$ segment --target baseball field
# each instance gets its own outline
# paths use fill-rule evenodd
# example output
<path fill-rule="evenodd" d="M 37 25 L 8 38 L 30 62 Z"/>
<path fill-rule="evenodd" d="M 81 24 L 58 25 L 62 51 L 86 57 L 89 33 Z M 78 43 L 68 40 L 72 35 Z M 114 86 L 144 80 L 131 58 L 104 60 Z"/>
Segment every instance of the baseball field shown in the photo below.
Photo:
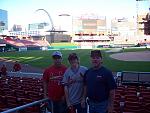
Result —
<path fill-rule="evenodd" d="M 135 71 L 150 72 L 150 59 L 149 61 L 150 55 L 150 49 L 148 48 L 126 48 L 125 49 L 113 52 L 114 51 L 108 52 L 110 49 L 108 48 L 103 49 L 105 48 L 101 49 L 103 58 L 103 64 L 115 72 L 118 71 Z M 43 69 L 50 65 L 52 62 L 51 55 L 53 51 L 57 51 L 55 50 L 49 50 L 47 51 L 34 51 L 16 52 L 4 52 L 0 53 L 0 58 L 4 58 L 8 60 L 12 60 L 16 61 L 16 60 L 20 62 L 21 63 L 30 65 L 34 67 L 42 68 Z M 73 50 L 58 50 L 62 52 L 63 56 L 63 63 L 67 65 L 68 66 L 69 64 L 67 60 L 68 54 L 73 52 L 77 53 L 80 58 L 80 64 L 84 66 L 90 67 L 91 66 L 90 57 L 90 49 L 77 49 Z M 134 60 L 132 61 L 129 55 L 129 58 L 127 54 L 132 52 L 133 53 L 132 55 L 132 59 L 136 58 L 137 56 L 135 53 L 139 53 L 141 55 L 137 61 Z M 114 55 L 117 54 L 123 54 L 123 55 L 124 56 L 118 56 L 122 58 L 124 57 L 128 60 L 124 60 L 118 59 L 118 57 L 112 57 L 110 56 Z M 146 58 L 148 59 L 144 60 L 146 56 Z M 124 53 L 126 54 L 124 55 L 123 52 Z M 147 54 L 144 53 L 149 53 Z M 146 55 L 143 55 L 144 54 Z"/>

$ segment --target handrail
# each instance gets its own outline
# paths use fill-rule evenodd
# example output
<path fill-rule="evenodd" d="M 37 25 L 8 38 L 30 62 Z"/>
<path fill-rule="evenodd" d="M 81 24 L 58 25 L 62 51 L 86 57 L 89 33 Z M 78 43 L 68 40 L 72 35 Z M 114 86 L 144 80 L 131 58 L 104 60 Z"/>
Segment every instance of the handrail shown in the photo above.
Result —
<path fill-rule="evenodd" d="M 32 78 L 30 77 L 35 78 L 41 78 L 42 77 L 42 73 L 38 73 L 24 72 L 20 71 L 16 72 L 10 72 L 12 71 L 8 72 L 7 72 L 9 76 L 22 77 L 27 77 Z"/>
<path fill-rule="evenodd" d="M 8 72 L 8 74 L 22 74 L 29 75 L 27 74 L 34 75 L 42 75 L 42 73 L 33 73 L 29 72 L 31 73 L 27 72 L 23 72 L 19 71 L 21 72 Z"/>
<path fill-rule="evenodd" d="M 149 74 L 150 72 L 145 72 L 133 71 L 121 71 L 121 73 L 136 73 L 141 74 L 142 73 Z"/>
<path fill-rule="evenodd" d="M 29 107 L 39 104 L 43 102 L 45 102 L 49 100 L 47 97 L 46 99 L 44 99 L 32 102 L 32 103 L 27 104 L 14 108 L 1 112 L 2 113 L 12 113 L 26 108 Z"/>

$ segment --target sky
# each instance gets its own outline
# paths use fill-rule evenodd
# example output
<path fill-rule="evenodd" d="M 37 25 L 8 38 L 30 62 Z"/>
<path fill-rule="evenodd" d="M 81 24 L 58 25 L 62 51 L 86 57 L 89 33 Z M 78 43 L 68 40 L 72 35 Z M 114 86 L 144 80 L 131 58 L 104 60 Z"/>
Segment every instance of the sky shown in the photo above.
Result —
<path fill-rule="evenodd" d="M 41 21 L 49 21 L 47 15 L 42 11 L 35 11 L 38 9 L 45 9 L 50 15 L 53 21 L 54 25 L 54 26 L 59 27 L 61 23 L 65 21 L 66 24 L 71 21 L 72 18 L 78 16 L 82 14 L 92 14 L 90 13 L 96 14 L 100 16 L 107 16 L 108 18 L 117 17 L 123 17 L 136 16 L 137 9 L 136 6 L 136 0 L 0 0 L 0 9 L 3 9 L 8 11 L 8 24 L 9 30 L 15 24 L 20 24 L 24 26 L 25 26 L 30 23 L 33 23 Z M 150 6 L 150 0 L 145 0 L 147 1 L 139 1 L 138 4 L 138 11 L 139 13 L 144 12 L 148 12 L 148 10 Z M 71 16 L 69 17 L 65 17 L 65 20 L 61 18 L 63 17 L 57 16 L 61 14 L 68 14 Z"/>

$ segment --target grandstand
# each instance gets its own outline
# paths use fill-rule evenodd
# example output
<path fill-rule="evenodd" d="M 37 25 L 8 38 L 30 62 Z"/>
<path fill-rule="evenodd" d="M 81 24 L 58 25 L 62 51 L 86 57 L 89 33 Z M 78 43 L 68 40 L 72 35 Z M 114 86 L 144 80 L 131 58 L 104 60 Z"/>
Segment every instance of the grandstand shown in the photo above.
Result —
<path fill-rule="evenodd" d="M 107 36 L 100 36 L 96 35 L 86 34 L 87 35 L 83 34 L 82 35 L 80 34 L 76 34 L 72 39 L 72 41 L 76 43 L 79 47 L 79 48 L 86 49 L 96 48 L 100 46 L 103 47 L 109 47 L 111 43 L 111 39 Z"/>
<path fill-rule="evenodd" d="M 149 76 L 150 78 L 150 72 L 118 72 L 115 77 L 118 86 L 115 93 L 114 109 L 114 113 L 141 113 L 150 113 L 150 81 Z M 29 77 L 19 76 L 15 76 L 14 74 L 14 76 L 0 77 L 0 88 L 1 86 L 0 93 L 0 112 L 4 111 L 9 110 L 8 109 L 17 107 L 19 109 L 17 106 L 20 106 L 26 104 L 31 106 L 31 102 L 35 103 L 38 99 L 39 100 L 43 99 L 43 89 L 42 82 L 41 78 Z M 43 101 L 41 104 L 34 105 L 29 107 L 24 110 L 24 109 L 18 111 L 20 113 L 44 113 L 41 109 L 41 105 L 43 105 Z M 17 111 L 16 109 L 11 113 L 14 113 L 14 111 Z"/>
<path fill-rule="evenodd" d="M 12 48 L 15 50 L 19 51 L 34 50 L 44 50 L 49 49 L 47 48 L 51 45 L 45 40 L 35 40 L 23 39 L 15 38 L 17 37 L 6 36 L 5 38 L 4 36 L 2 40 L 1 38 L 1 42 L 2 42 L 6 45 L 5 49 L 8 49 L 4 51 L 6 51 L 10 50 Z"/>

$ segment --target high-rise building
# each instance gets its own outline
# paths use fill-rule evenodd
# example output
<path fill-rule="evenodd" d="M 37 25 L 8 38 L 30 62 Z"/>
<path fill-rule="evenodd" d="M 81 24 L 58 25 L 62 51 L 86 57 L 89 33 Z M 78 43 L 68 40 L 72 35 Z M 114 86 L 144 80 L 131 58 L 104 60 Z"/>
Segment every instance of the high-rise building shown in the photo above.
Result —
<path fill-rule="evenodd" d="M 145 13 L 138 15 L 138 17 L 137 22 L 138 20 L 137 27 L 137 35 L 144 35 L 144 26 L 145 28 L 144 23 L 144 19 L 145 19 L 147 14 L 146 13 L 144 14 Z"/>
<path fill-rule="evenodd" d="M 144 34 L 146 35 L 150 35 L 150 12 L 148 13 L 147 14 L 145 18 L 143 18 L 143 19 L 144 23 L 143 21 L 144 25 Z"/>
<path fill-rule="evenodd" d="M 8 30 L 8 14 L 6 10 L 4 10 L 0 9 L 0 31 L 7 30 Z"/>
<path fill-rule="evenodd" d="M 14 24 L 12 30 L 13 31 L 22 31 L 22 27 L 23 26 L 19 25 Z"/>
<path fill-rule="evenodd" d="M 136 34 L 136 20 L 133 16 L 132 18 L 128 18 L 122 17 L 124 18 L 115 18 L 111 20 L 111 31 L 112 35 L 123 36 L 135 36 Z"/>

